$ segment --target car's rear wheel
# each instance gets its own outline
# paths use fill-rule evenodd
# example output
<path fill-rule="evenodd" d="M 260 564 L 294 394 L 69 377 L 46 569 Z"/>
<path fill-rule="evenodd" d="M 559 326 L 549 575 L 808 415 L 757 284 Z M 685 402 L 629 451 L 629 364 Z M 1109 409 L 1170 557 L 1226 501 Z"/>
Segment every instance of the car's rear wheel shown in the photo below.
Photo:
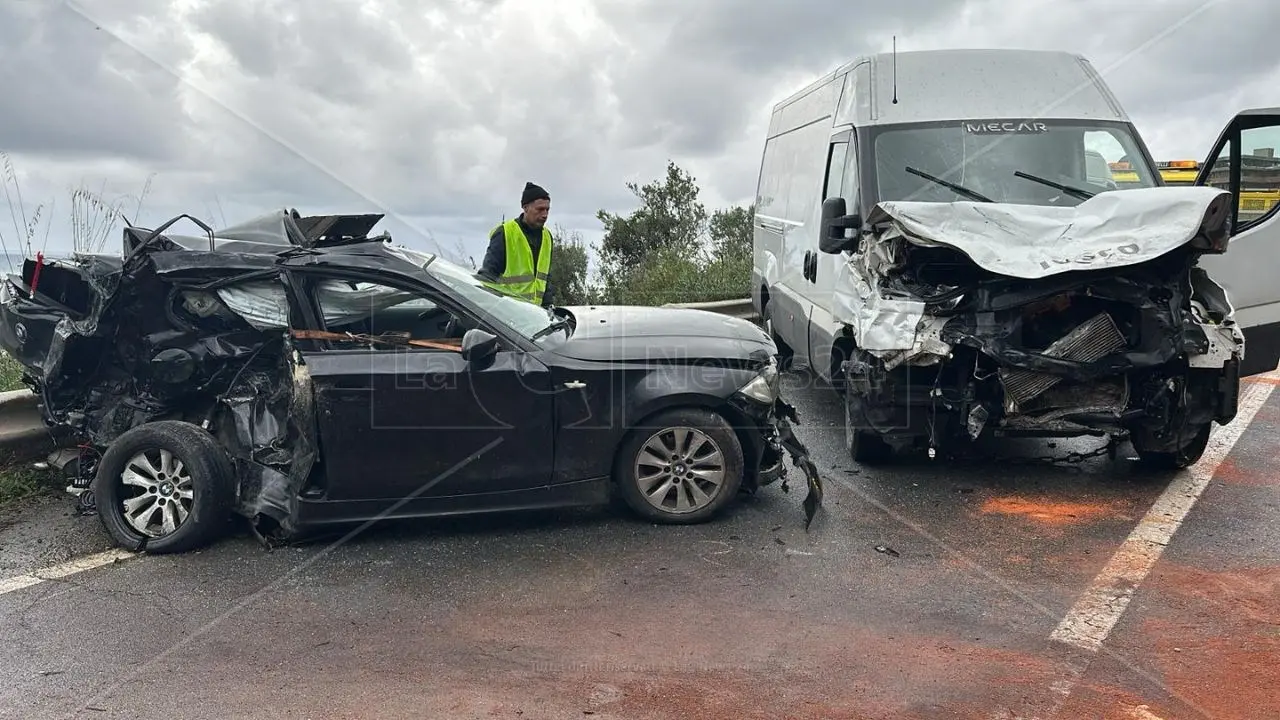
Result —
<path fill-rule="evenodd" d="M 688 524 L 706 521 L 720 512 L 735 496 L 741 485 L 744 463 L 742 447 L 733 429 L 725 419 L 716 413 L 700 409 L 684 408 L 667 411 L 645 422 L 628 436 L 619 452 L 615 469 L 615 478 L 624 501 L 636 513 L 655 522 L 671 524 Z"/>
<path fill-rule="evenodd" d="M 212 542 L 226 529 L 234 496 L 233 469 L 227 454 L 209 433 L 190 423 L 174 421 L 159 421 L 135 427 L 124 433 L 107 448 L 98 464 L 94 485 L 94 494 L 100 519 L 112 539 L 120 546 L 155 553 L 175 553 L 188 551 Z"/>

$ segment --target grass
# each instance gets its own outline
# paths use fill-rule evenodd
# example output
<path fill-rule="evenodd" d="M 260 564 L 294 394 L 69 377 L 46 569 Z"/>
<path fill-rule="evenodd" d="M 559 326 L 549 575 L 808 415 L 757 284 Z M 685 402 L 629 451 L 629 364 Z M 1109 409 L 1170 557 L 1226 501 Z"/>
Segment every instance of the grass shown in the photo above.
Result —
<path fill-rule="evenodd" d="M 6 352 L 0 351 L 0 392 L 4 391 L 19 390 L 27 387 L 22 381 L 23 368 L 15 359 Z"/>
<path fill-rule="evenodd" d="M 28 463 L 18 463 L 0 467 L 0 507 L 15 501 L 21 500 L 48 493 L 55 489 L 53 484 L 54 474 L 48 471 L 36 469 Z"/>
<path fill-rule="evenodd" d="M 35 469 L 27 462 L 12 462 L 12 458 L 1 458 L 0 463 L 0 507 L 8 503 L 42 494 L 52 488 L 50 472 Z M 23 370 L 20 364 L 6 352 L 0 351 L 0 391 L 23 389 L 27 387 L 20 381 Z"/>

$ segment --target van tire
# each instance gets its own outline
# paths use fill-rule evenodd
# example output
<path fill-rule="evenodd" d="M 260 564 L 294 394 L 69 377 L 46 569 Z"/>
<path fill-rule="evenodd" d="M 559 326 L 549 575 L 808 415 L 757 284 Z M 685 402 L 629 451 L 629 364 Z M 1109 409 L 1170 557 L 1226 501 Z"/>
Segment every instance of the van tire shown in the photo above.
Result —
<path fill-rule="evenodd" d="M 776 332 L 771 314 L 771 308 L 767 300 L 762 313 L 762 319 L 764 328 L 774 343 L 777 349 L 777 353 L 780 369 L 785 369 L 789 368 L 794 357 L 794 351 Z"/>
<path fill-rule="evenodd" d="M 1212 426 L 1211 423 L 1205 423 L 1197 432 L 1183 440 L 1182 446 L 1172 451 L 1157 451 L 1149 449 L 1144 433 L 1132 433 L 1131 442 L 1138 455 L 1139 462 L 1142 467 L 1153 471 L 1172 472 L 1188 467 L 1198 462 L 1207 448 Z"/>
<path fill-rule="evenodd" d="M 235 495 L 233 466 L 227 454 L 210 433 L 195 425 L 180 421 L 155 421 L 128 430 L 111 443 L 99 461 L 93 487 L 98 514 L 105 529 L 116 544 L 130 550 L 157 554 L 186 552 L 208 544 L 227 531 Z M 173 514 L 177 529 L 153 535 L 142 531 L 125 516 L 124 501 L 150 495 L 154 497 L 147 516 L 153 520 L 167 518 L 176 504 L 186 513 Z M 127 469 L 135 476 L 135 483 L 126 484 L 123 477 Z M 150 486 L 145 488 L 137 484 L 143 482 Z"/>
<path fill-rule="evenodd" d="M 846 448 L 852 460 L 860 465 L 871 466 L 883 465 L 892 460 L 894 453 L 894 448 L 879 435 L 873 432 L 855 429 L 852 424 L 848 401 L 845 401 L 845 424 Z"/>

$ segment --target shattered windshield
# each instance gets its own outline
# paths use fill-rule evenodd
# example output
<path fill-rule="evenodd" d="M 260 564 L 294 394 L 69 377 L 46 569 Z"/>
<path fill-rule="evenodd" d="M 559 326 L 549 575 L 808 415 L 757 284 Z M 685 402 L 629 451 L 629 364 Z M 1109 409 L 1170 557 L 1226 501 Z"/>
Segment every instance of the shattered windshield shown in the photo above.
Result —
<path fill-rule="evenodd" d="M 482 280 L 475 274 L 439 257 L 427 264 L 426 272 L 445 284 L 468 301 L 483 309 L 514 330 L 529 339 L 536 339 L 539 333 L 557 320 L 548 310 L 537 305 L 508 296 L 484 285 Z"/>
<path fill-rule="evenodd" d="M 995 202 L 1041 205 L 1075 205 L 1096 194 L 1113 190 L 1155 186 L 1157 182 L 1129 125 L 1123 123 L 1002 120 L 994 121 L 970 121 L 887 127 L 873 136 L 876 201 L 897 200 L 932 202 L 955 202 L 983 198 Z"/>

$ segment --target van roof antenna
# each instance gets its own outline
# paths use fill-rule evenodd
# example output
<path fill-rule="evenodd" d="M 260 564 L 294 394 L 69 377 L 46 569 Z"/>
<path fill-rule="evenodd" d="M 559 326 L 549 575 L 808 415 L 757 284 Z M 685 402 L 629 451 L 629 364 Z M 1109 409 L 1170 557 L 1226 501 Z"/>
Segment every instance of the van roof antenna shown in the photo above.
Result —
<path fill-rule="evenodd" d="M 893 93 L 892 104 L 898 104 L 896 70 L 896 34 L 893 37 L 893 50 L 892 55 L 893 69 L 892 73 L 893 81 Z"/>

